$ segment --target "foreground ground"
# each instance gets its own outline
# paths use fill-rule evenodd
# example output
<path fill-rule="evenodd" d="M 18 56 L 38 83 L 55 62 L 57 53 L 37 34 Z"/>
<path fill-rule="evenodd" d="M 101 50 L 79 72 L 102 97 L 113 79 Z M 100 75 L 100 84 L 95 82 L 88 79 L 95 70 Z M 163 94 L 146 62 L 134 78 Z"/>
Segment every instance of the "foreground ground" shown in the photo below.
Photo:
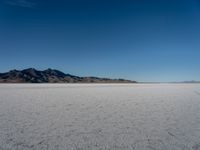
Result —
<path fill-rule="evenodd" d="M 200 150 L 200 84 L 67 84 L 0 84 L 0 150 L 191 150 Z"/>

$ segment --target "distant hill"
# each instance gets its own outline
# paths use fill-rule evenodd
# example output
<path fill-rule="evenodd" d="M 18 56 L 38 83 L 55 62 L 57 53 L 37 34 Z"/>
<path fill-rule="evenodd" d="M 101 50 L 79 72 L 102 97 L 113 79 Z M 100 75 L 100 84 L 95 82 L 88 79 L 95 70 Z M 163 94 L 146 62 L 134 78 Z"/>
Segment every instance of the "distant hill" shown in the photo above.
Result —
<path fill-rule="evenodd" d="M 188 81 L 184 81 L 172 82 L 167 82 L 170 83 L 180 83 L 181 85 L 181 83 L 185 84 L 190 83 L 200 83 L 200 81 L 190 80 Z"/>
<path fill-rule="evenodd" d="M 27 68 L 29 69 L 19 70 L 12 70 L 8 72 L 4 73 L 0 73 L 0 83 L 136 83 L 136 81 L 127 80 L 123 79 L 111 79 L 107 78 L 91 77 L 81 77 L 68 74 L 66 74 L 58 70 L 53 69 L 49 69 L 42 71 L 37 70 L 33 68 Z"/>
<path fill-rule="evenodd" d="M 200 83 L 200 81 L 196 81 L 192 80 L 190 81 L 184 81 L 179 83 Z"/>

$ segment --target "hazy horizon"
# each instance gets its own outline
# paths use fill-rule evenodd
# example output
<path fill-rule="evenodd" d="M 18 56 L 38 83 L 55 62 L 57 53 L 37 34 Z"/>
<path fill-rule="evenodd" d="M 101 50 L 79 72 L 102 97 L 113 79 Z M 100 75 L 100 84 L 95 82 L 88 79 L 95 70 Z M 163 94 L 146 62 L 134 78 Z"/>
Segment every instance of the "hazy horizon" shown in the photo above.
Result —
<path fill-rule="evenodd" d="M 58 0 L 59 1 L 51 0 L 47 1 L 43 0 L 2 0 L 0 3 L 0 49 L 1 55 L 0 72 L 5 72 L 14 69 L 23 69 L 31 67 L 41 70 L 48 68 L 57 69 L 66 73 L 82 76 L 93 76 L 113 78 L 123 78 L 143 82 L 169 82 L 188 81 L 193 80 L 200 81 L 200 46 L 199 42 L 200 36 L 200 1 L 196 0 L 154 0 L 150 1 L 146 0 L 95 0 L 76 0 L 72 1 Z"/>

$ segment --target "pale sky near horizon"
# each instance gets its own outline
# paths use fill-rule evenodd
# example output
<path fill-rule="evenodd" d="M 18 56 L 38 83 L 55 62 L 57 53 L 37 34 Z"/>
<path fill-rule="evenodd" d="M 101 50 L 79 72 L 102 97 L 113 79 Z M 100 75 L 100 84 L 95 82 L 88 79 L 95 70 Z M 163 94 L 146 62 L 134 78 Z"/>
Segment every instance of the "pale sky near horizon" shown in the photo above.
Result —
<path fill-rule="evenodd" d="M 12 69 L 22 69 L 32 67 L 39 69 L 54 68 L 62 71 L 66 73 L 82 76 L 94 76 L 116 78 L 123 78 L 141 81 L 173 81 L 200 80 L 200 0 L 72 0 L 2 0 L 0 3 L 0 72 L 4 72 Z"/>

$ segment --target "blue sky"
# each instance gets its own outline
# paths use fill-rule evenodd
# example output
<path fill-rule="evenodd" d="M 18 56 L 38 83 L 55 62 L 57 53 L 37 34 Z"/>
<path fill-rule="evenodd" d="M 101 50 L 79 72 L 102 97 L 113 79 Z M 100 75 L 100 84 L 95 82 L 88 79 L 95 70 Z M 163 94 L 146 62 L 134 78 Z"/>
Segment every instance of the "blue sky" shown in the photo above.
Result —
<path fill-rule="evenodd" d="M 34 67 L 38 69 L 55 68 L 67 73 L 83 76 L 92 76 L 133 79 L 139 81 L 171 81 L 200 80 L 200 0 L 72 0 L 1 0 L 0 5 L 0 72 L 4 72 L 13 69 L 23 69 L 29 67 Z"/>

